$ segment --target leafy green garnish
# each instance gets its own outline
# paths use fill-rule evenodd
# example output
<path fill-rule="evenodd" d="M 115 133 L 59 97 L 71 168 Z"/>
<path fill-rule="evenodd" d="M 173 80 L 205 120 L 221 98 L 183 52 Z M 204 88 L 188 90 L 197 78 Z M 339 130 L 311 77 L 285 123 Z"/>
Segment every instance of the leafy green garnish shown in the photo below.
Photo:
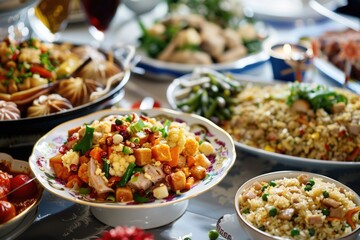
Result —
<path fill-rule="evenodd" d="M 183 24 L 168 24 L 164 25 L 165 29 L 161 36 L 149 33 L 148 29 L 145 26 L 142 21 L 139 21 L 139 25 L 142 32 L 142 36 L 139 39 L 141 48 L 144 49 L 149 56 L 155 58 L 163 51 L 170 42 L 180 31 L 184 29 L 184 28 Z M 192 46 L 188 45 L 190 46 L 183 46 L 185 50 L 186 49 L 190 49 L 195 50 L 196 46 Z"/>
<path fill-rule="evenodd" d="M 129 126 L 131 132 L 136 133 L 140 131 L 145 127 L 145 123 L 140 119 L 135 123 L 131 124 L 130 127 Z"/>
<path fill-rule="evenodd" d="M 347 104 L 347 99 L 345 95 L 338 93 L 334 91 L 328 87 L 323 85 L 311 85 L 305 84 L 295 83 L 290 86 L 290 94 L 287 99 L 287 104 L 291 106 L 296 100 L 302 99 L 308 102 L 313 110 L 321 109 L 321 108 L 330 113 L 332 112 L 332 108 L 334 104 L 343 102 L 343 103 Z"/>
<path fill-rule="evenodd" d="M 161 134 L 162 132 L 162 137 L 166 138 L 168 135 L 168 129 L 171 123 L 172 122 L 167 119 L 164 123 L 164 127 L 161 129 L 160 130 Z"/>
<path fill-rule="evenodd" d="M 92 128 L 87 125 L 86 124 L 86 129 L 85 133 L 83 137 L 73 148 L 74 151 L 80 151 L 82 155 L 86 153 L 87 151 L 91 149 L 92 145 L 93 138 L 94 128 Z"/>
<path fill-rule="evenodd" d="M 45 52 L 45 53 L 40 54 L 40 60 L 42 64 L 43 64 L 45 68 L 51 71 L 55 70 L 55 68 L 51 62 L 49 58 L 49 52 Z"/>

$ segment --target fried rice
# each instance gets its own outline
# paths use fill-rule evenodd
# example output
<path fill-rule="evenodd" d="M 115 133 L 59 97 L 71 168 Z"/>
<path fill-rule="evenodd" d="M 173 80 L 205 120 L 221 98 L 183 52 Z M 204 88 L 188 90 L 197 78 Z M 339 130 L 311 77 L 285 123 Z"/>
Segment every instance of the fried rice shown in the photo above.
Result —
<path fill-rule="evenodd" d="M 335 185 L 335 183 L 331 183 L 320 177 L 315 177 L 311 178 L 305 174 L 301 174 L 296 178 L 283 178 L 268 182 L 255 182 L 248 188 L 243 191 L 239 197 L 238 202 L 241 215 L 245 220 L 255 227 L 269 234 L 280 237 L 294 239 L 337 239 L 352 232 L 354 230 L 358 228 L 360 223 L 359 214 L 360 207 L 354 203 L 355 197 L 353 193 Z"/>
<path fill-rule="evenodd" d="M 360 100 L 359 96 L 348 91 L 340 89 L 335 90 L 342 93 L 347 99 L 347 104 L 342 111 L 334 113 L 329 113 L 321 108 L 304 112 L 293 111 L 291 107 L 285 102 L 290 93 L 290 85 L 284 84 L 278 84 L 270 86 L 260 86 L 248 84 L 242 92 L 233 100 L 236 101 L 235 113 L 231 120 L 225 123 L 223 127 L 236 141 L 250 146 L 273 152 L 294 156 L 314 159 L 338 161 L 360 161 Z"/>

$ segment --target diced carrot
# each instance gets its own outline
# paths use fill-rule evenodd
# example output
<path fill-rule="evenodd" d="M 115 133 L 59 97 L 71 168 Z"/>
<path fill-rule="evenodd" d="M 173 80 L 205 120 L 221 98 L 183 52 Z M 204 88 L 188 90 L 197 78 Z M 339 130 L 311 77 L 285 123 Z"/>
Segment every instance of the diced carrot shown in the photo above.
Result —
<path fill-rule="evenodd" d="M 79 164 L 86 163 L 88 163 L 90 160 L 90 158 L 85 155 L 83 155 L 79 157 Z"/>
<path fill-rule="evenodd" d="M 61 163 L 53 163 L 53 167 L 55 174 L 57 177 L 66 181 L 67 181 L 71 174 L 69 170 Z"/>
<path fill-rule="evenodd" d="M 194 185 L 195 181 L 196 180 L 192 177 L 189 177 L 186 179 L 185 190 L 190 190 L 193 185 Z"/>
<path fill-rule="evenodd" d="M 300 115 L 296 120 L 298 122 L 305 125 L 309 125 L 309 123 L 307 119 L 304 115 Z"/>
<path fill-rule="evenodd" d="M 87 163 L 82 163 L 79 168 L 77 173 L 79 178 L 84 182 L 87 183 L 89 182 L 89 178 L 88 167 Z"/>
<path fill-rule="evenodd" d="M 105 151 L 101 148 L 96 146 L 97 147 L 95 147 L 90 151 L 90 155 L 91 157 L 99 162 L 102 162 L 102 153 Z"/>
<path fill-rule="evenodd" d="M 193 156 L 189 156 L 186 158 L 187 164 L 189 167 L 190 167 L 194 165 L 195 161 L 195 157 Z"/>
<path fill-rule="evenodd" d="M 79 127 L 75 127 L 73 128 L 68 130 L 68 137 L 71 137 L 72 135 L 80 130 L 81 126 L 77 126 Z"/>
<path fill-rule="evenodd" d="M 176 147 L 170 148 L 171 160 L 171 161 L 167 163 L 172 167 L 174 167 L 178 165 L 180 153 L 180 147 L 178 146 L 174 146 Z"/>
<path fill-rule="evenodd" d="M 151 163 L 152 159 L 152 153 L 151 149 L 147 148 L 138 148 L 133 150 L 135 151 L 133 152 L 136 160 L 136 164 L 139 166 L 145 166 L 147 164 Z"/>
<path fill-rule="evenodd" d="M 351 226 L 351 227 L 353 231 L 356 227 L 355 222 L 354 224 L 352 217 L 353 219 L 353 215 L 360 211 L 360 206 L 358 206 L 354 208 L 347 211 L 346 215 L 345 215 L 347 223 Z"/>
<path fill-rule="evenodd" d="M 151 148 L 152 154 L 152 155 L 155 159 L 155 160 L 163 162 L 167 162 L 171 161 L 171 156 L 170 149 L 169 145 L 165 144 L 157 144 Z"/>
<path fill-rule="evenodd" d="M 83 183 L 83 182 L 78 176 L 74 174 L 74 175 L 69 176 L 68 181 L 67 179 L 66 187 L 70 188 L 77 187 L 81 187 Z"/>
<path fill-rule="evenodd" d="M 133 194 L 131 188 L 127 187 L 117 187 L 116 189 L 115 196 L 116 202 L 128 202 L 133 200 Z"/>
<path fill-rule="evenodd" d="M 111 187 L 112 187 L 116 184 L 121 180 L 121 177 L 115 176 L 113 176 L 109 178 L 108 182 L 108 186 Z"/>
<path fill-rule="evenodd" d="M 53 168 L 54 168 L 55 163 L 56 164 L 60 164 L 58 163 L 62 164 L 62 159 L 60 158 L 64 155 L 60 153 L 57 153 L 55 156 L 51 157 L 49 161 L 50 161 L 50 167 Z"/>
<path fill-rule="evenodd" d="M 171 188 L 174 192 L 183 190 L 184 189 L 185 189 L 186 182 L 186 178 L 185 174 L 181 171 L 176 171 L 178 172 L 171 173 L 170 176 L 171 181 L 170 182 L 170 186 Z"/>
<path fill-rule="evenodd" d="M 326 220 L 330 221 L 334 221 L 337 220 L 342 221 L 343 219 L 344 218 L 332 217 L 326 217 Z"/>

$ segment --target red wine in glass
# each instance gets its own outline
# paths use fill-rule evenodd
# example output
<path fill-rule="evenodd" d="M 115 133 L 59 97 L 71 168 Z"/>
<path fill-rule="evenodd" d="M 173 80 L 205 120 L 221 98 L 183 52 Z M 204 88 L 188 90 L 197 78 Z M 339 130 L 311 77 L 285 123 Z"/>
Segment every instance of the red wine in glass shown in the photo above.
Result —
<path fill-rule="evenodd" d="M 101 0 L 103 1 L 95 0 L 81 0 L 83 8 L 87 17 L 88 21 L 91 26 L 89 29 L 90 33 L 99 41 L 103 40 L 103 34 L 108 28 L 110 24 L 116 13 L 119 3 L 120 5 L 120 0 Z"/>

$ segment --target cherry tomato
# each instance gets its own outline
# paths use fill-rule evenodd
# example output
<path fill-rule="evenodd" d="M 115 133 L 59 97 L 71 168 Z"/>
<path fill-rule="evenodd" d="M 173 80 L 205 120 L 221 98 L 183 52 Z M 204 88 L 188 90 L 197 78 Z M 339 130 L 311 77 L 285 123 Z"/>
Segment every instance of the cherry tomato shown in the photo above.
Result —
<path fill-rule="evenodd" d="M 16 210 L 13 204 L 7 201 L 0 201 L 0 224 L 1 224 L 8 221 L 14 217 L 16 216 Z"/>
<path fill-rule="evenodd" d="M 11 194 L 12 196 L 20 198 L 29 198 L 34 196 L 37 191 L 37 187 L 35 182 L 33 181 L 32 181 L 23 186 Z M 11 181 L 11 189 L 14 189 L 20 186 L 26 182 L 31 179 L 29 175 L 25 174 L 19 174 L 12 178 Z"/>
<path fill-rule="evenodd" d="M 0 170 L 0 200 L 5 200 L 7 199 L 3 197 L 9 192 L 11 188 L 11 184 L 10 179 L 12 176 L 7 173 Z"/>

